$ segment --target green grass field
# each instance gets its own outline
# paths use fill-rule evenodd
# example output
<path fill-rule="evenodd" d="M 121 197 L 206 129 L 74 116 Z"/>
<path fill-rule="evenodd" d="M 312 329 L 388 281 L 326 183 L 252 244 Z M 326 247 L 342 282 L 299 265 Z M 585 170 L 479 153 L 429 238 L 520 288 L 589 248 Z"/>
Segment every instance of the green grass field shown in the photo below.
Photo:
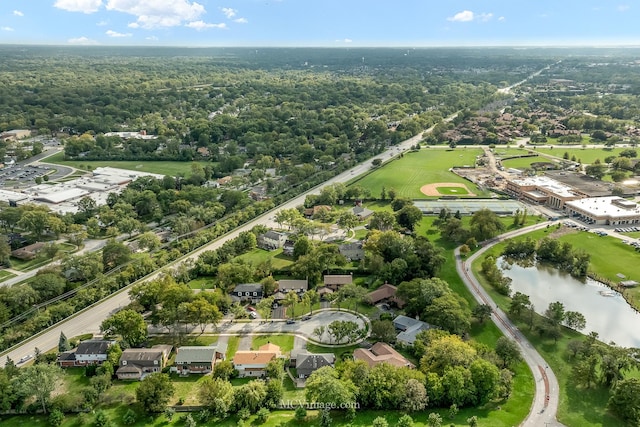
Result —
<path fill-rule="evenodd" d="M 87 170 L 88 165 L 92 170 L 98 167 L 109 167 L 174 176 L 181 174 L 185 176 L 189 176 L 191 172 L 191 166 L 192 162 L 164 161 L 100 161 L 64 160 L 64 153 L 60 152 L 43 160 L 44 162 L 63 165 L 73 167 L 78 169 Z M 212 162 L 198 162 L 203 166 L 212 165 Z"/>
<path fill-rule="evenodd" d="M 249 263 L 254 267 L 268 260 L 271 260 L 271 264 L 274 269 L 281 269 L 289 266 L 294 263 L 292 259 L 282 254 L 282 249 L 278 249 L 274 251 L 269 251 L 257 248 L 247 253 L 239 256 L 235 259 L 240 259 Z"/>
<path fill-rule="evenodd" d="M 459 187 L 450 187 L 445 186 L 441 187 L 436 187 L 437 191 L 442 194 L 445 195 L 468 195 L 469 193 L 465 188 Z"/>
<path fill-rule="evenodd" d="M 564 148 L 562 147 L 552 148 L 539 147 L 534 150 L 542 154 L 546 154 L 557 157 L 562 158 L 567 152 L 570 160 L 574 155 L 577 161 L 580 161 L 584 164 L 591 164 L 598 158 L 602 163 L 606 157 L 613 156 L 617 156 L 622 151 L 629 148 L 615 148 L 611 149 L 607 148 Z"/>
<path fill-rule="evenodd" d="M 394 189 L 399 197 L 406 197 L 414 199 L 423 199 L 427 197 L 419 191 L 423 185 L 433 183 L 444 183 L 453 182 L 466 184 L 470 191 L 480 196 L 487 196 L 488 192 L 482 192 L 473 184 L 448 170 L 453 166 L 474 165 L 476 156 L 481 155 L 483 150 L 472 148 L 467 148 L 451 150 L 435 149 L 431 148 L 405 154 L 404 157 L 393 161 L 376 170 L 353 183 L 369 189 L 374 197 L 378 197 L 383 187 L 387 190 Z"/>
<path fill-rule="evenodd" d="M 268 343 L 274 344 L 280 347 L 282 353 L 288 353 L 293 349 L 294 337 L 293 335 L 274 334 L 276 335 L 268 335 L 254 336 L 252 340 L 252 350 L 256 350 L 260 347 Z"/>

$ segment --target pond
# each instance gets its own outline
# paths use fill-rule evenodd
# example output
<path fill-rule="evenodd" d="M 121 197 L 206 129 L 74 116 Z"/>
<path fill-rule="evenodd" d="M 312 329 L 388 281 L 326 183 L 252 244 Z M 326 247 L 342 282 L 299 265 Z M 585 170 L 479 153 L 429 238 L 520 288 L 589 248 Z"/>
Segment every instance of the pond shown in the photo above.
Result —
<path fill-rule="evenodd" d="M 517 291 L 529 295 L 531 301 L 534 305 L 536 312 L 542 314 L 552 302 L 559 301 L 563 303 L 566 311 L 576 311 L 582 313 L 586 319 L 586 326 L 582 333 L 587 334 L 592 331 L 598 332 L 600 341 L 607 342 L 612 341 L 622 347 L 640 347 L 640 314 L 633 309 L 624 299 L 622 295 L 599 282 L 589 279 L 583 282 L 554 268 L 543 266 L 522 267 L 516 264 L 507 265 L 501 257 L 497 263 L 503 270 L 503 274 L 513 280 L 511 287 L 513 293 Z"/>

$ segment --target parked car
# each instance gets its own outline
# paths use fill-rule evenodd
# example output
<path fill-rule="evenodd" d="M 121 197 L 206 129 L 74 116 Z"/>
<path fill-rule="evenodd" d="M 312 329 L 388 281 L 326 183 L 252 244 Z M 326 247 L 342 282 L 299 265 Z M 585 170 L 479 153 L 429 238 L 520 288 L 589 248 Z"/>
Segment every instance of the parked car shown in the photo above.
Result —
<path fill-rule="evenodd" d="M 258 316 L 258 314 L 254 311 L 253 311 L 249 313 L 249 315 L 252 319 L 256 319 Z"/>
<path fill-rule="evenodd" d="M 311 316 L 309 315 L 305 315 L 303 316 L 302 316 L 301 320 L 305 321 L 311 319 Z"/>
<path fill-rule="evenodd" d="M 287 319 L 286 324 L 294 324 L 295 322 L 295 320 L 291 319 Z"/>
<path fill-rule="evenodd" d="M 247 306 L 247 308 L 246 309 L 251 312 L 255 312 L 256 310 L 255 308 L 251 306 Z"/>

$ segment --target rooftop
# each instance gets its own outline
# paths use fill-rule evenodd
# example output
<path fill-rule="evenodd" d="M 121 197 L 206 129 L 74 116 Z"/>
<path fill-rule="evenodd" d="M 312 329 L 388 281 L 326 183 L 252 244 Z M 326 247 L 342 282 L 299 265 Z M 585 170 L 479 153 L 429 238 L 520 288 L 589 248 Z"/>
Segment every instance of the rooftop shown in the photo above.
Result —
<path fill-rule="evenodd" d="M 386 343 L 378 342 L 369 349 L 363 349 L 359 348 L 354 351 L 353 355 L 355 360 L 363 360 L 371 367 L 375 366 L 381 363 L 388 363 L 392 365 L 401 367 L 402 366 L 414 368 L 414 366 L 411 362 Z"/>
<path fill-rule="evenodd" d="M 549 191 L 561 197 L 571 197 L 575 196 L 573 188 L 547 176 L 534 176 L 513 180 L 514 183 L 520 186 L 532 186 Z"/>
<path fill-rule="evenodd" d="M 586 212 L 590 215 L 598 217 L 607 217 L 613 219 L 640 215 L 640 207 L 637 203 L 629 204 L 626 200 L 616 196 L 609 196 L 607 197 L 603 197 L 585 198 L 568 202 L 566 204 L 568 207 Z"/>

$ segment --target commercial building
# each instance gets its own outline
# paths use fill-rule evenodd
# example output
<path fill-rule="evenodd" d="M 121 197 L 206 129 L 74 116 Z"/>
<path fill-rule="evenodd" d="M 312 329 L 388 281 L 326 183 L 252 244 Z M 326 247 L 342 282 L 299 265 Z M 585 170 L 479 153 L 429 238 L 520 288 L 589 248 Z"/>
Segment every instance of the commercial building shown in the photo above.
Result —
<path fill-rule="evenodd" d="M 588 196 L 588 194 L 546 176 L 535 176 L 507 181 L 505 191 L 516 198 L 534 204 L 545 205 L 557 209 L 563 209 L 565 204 L 570 201 L 577 200 Z"/>
<path fill-rule="evenodd" d="M 640 206 L 635 202 L 616 196 L 609 196 L 607 197 L 602 197 L 584 198 L 566 203 L 565 210 L 570 217 L 575 217 L 589 223 L 600 225 L 640 224 Z"/>

